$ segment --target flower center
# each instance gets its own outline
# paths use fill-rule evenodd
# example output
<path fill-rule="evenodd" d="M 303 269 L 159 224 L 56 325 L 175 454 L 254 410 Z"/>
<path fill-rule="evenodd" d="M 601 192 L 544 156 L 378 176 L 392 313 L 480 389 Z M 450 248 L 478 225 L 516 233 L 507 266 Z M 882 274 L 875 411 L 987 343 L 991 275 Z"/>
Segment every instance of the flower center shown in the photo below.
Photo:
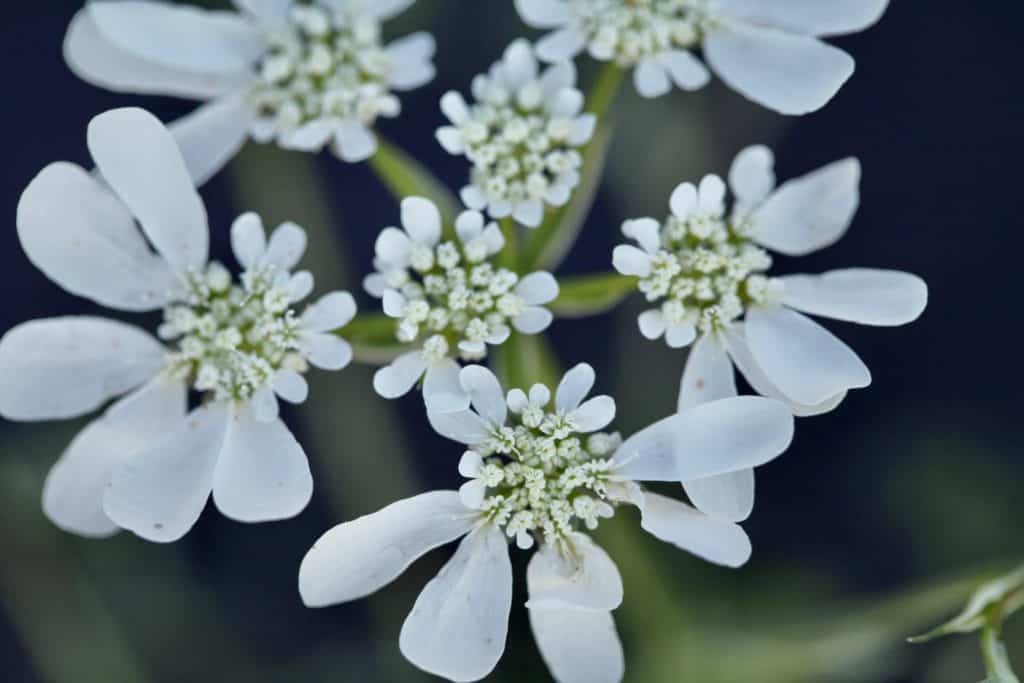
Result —
<path fill-rule="evenodd" d="M 615 61 L 623 67 L 633 66 L 646 57 L 674 49 L 691 49 L 701 42 L 702 26 L 706 13 L 700 0 L 572 0 L 571 7 L 581 26 L 592 54 L 597 58 Z"/>
<path fill-rule="evenodd" d="M 685 220 L 670 216 L 661 228 L 661 248 L 654 257 L 650 275 L 640 279 L 639 288 L 650 302 L 662 300 L 662 312 L 668 325 L 687 323 L 695 325 L 699 331 L 706 332 L 735 320 L 742 315 L 750 304 L 761 303 L 781 296 L 782 281 L 766 277 L 763 273 L 773 265 L 769 253 L 747 238 L 747 226 L 743 223 L 733 224 L 722 215 L 697 212 Z"/>
<path fill-rule="evenodd" d="M 400 101 L 389 91 L 388 80 L 393 65 L 382 44 L 380 23 L 373 15 L 353 9 L 330 9 L 314 3 L 296 5 L 291 11 L 288 24 L 267 32 L 268 49 L 260 68 L 260 80 L 253 95 L 262 119 L 271 123 L 278 134 L 287 133 L 309 122 L 323 119 L 354 120 L 370 125 L 380 116 L 398 116 Z"/>
<path fill-rule="evenodd" d="M 269 384 L 277 371 L 284 368 L 303 373 L 307 368 L 304 358 L 297 352 L 299 322 L 291 308 L 292 299 L 286 288 L 287 275 L 269 267 L 243 273 L 241 286 L 232 284 L 230 273 L 221 264 L 214 262 L 203 272 L 192 272 L 187 275 L 185 300 L 165 309 L 165 319 L 159 330 L 160 338 L 177 341 L 177 350 L 168 355 L 167 366 L 169 371 L 189 383 L 196 391 L 213 393 L 215 400 L 247 400 L 259 389 Z"/>
<path fill-rule="evenodd" d="M 511 423 L 495 431 L 489 440 L 477 446 L 475 452 L 485 460 L 476 478 L 487 488 L 481 508 L 491 522 L 503 527 L 510 538 L 516 538 L 520 547 L 530 547 L 536 534 L 541 533 L 548 544 L 562 540 L 580 523 L 593 531 L 601 518 L 610 518 L 615 510 L 606 499 L 612 455 L 622 442 L 618 434 L 598 433 L 584 436 L 577 433 L 571 419 L 561 414 L 545 411 L 543 406 L 532 403 L 519 414 L 510 416 Z"/>

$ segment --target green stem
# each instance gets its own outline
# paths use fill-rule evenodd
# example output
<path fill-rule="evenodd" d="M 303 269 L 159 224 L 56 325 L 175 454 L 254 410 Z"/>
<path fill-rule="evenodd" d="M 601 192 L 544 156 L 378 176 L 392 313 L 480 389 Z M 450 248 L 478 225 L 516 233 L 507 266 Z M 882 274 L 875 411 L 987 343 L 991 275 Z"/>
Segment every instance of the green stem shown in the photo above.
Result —
<path fill-rule="evenodd" d="M 614 103 L 619 90 L 625 71 L 613 62 L 608 62 L 603 67 L 597 78 L 592 85 L 587 97 L 586 109 L 597 116 L 599 120 L 603 120 Z"/>
<path fill-rule="evenodd" d="M 422 164 L 388 141 L 378 138 L 378 150 L 368 161 L 370 168 L 397 201 L 412 196 L 423 196 L 433 201 L 441 212 L 447 239 L 454 235 L 453 223 L 458 211 L 458 202 L 447 187 Z"/>
<path fill-rule="evenodd" d="M 507 217 L 498 222 L 505 240 L 504 247 L 497 257 L 498 265 L 505 267 L 518 272 L 519 261 L 520 243 L 519 227 L 513 218 Z"/>
<path fill-rule="evenodd" d="M 1005 646 L 1001 639 L 1001 609 L 999 605 L 995 605 L 990 609 L 988 619 L 981 633 L 981 649 L 986 673 L 990 678 L 1001 683 L 1020 683 L 1011 666 Z"/>

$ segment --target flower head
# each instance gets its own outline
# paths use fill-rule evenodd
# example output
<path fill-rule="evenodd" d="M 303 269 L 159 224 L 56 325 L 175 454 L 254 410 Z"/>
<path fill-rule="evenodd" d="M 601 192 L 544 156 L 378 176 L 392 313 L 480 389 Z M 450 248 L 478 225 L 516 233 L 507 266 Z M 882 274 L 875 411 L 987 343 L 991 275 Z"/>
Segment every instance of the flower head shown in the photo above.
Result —
<path fill-rule="evenodd" d="M 571 59 L 585 48 L 594 59 L 614 62 L 624 68 L 633 68 L 636 88 L 644 97 L 656 97 L 668 93 L 674 85 L 685 90 L 700 90 L 711 79 L 707 68 L 692 53 L 700 49 L 709 66 L 730 86 L 757 103 L 785 114 L 804 114 L 818 109 L 828 102 L 854 71 L 854 61 L 848 54 L 823 42 L 819 38 L 859 32 L 878 22 L 889 0 L 850 2 L 843 0 L 819 0 L 812 9 L 802 4 L 759 0 L 515 0 L 523 20 L 536 28 L 557 29 L 540 40 L 536 48 L 543 59 L 554 62 Z"/>
<path fill-rule="evenodd" d="M 501 345 L 514 329 L 525 334 L 538 334 L 552 322 L 552 313 L 541 306 L 557 297 L 558 284 L 548 272 L 536 272 L 521 277 L 517 272 L 497 265 L 494 258 L 506 244 L 499 228 L 475 211 L 465 211 L 455 220 L 455 240 L 443 240 L 440 212 L 429 200 L 413 197 L 402 201 L 402 229 L 386 227 L 376 241 L 375 271 L 364 283 L 369 294 L 381 298 L 385 314 L 395 319 L 397 341 L 418 346 L 378 372 L 373 383 L 378 392 L 389 399 L 406 394 L 424 374 L 424 396 L 466 403 L 457 388 L 458 359 L 477 360 L 487 357 L 487 345 Z"/>
<path fill-rule="evenodd" d="M 211 102 L 172 126 L 194 177 L 201 182 L 231 158 L 247 134 L 263 143 L 274 140 L 284 148 L 317 151 L 329 145 L 338 157 L 353 162 L 371 157 L 377 148 L 372 128 L 378 117 L 396 117 L 401 111 L 395 92 L 419 87 L 434 78 L 434 41 L 428 33 L 415 33 L 385 45 L 381 37 L 381 23 L 408 7 L 412 1 L 382 2 L 367 0 L 264 1 L 238 0 L 239 12 L 212 12 L 193 7 L 137 1 L 98 0 L 90 3 L 73 19 L 65 43 L 65 57 L 75 73 L 94 84 L 116 90 L 181 96 Z"/>
<path fill-rule="evenodd" d="M 311 365 L 336 371 L 351 360 L 350 345 L 332 333 L 353 318 L 356 304 L 347 292 L 330 293 L 300 314 L 293 308 L 313 291 L 313 277 L 306 271 L 291 273 L 306 247 L 305 233 L 292 223 L 280 226 L 267 241 L 260 218 L 246 213 L 232 227 L 232 245 L 244 272 L 237 284 L 223 265 L 208 261 L 208 218 L 170 133 L 150 113 L 125 108 L 97 116 L 89 126 L 89 147 L 108 188 L 78 166 L 59 162 L 44 169 L 25 190 L 18 208 L 18 237 L 32 262 L 68 291 L 122 311 L 165 311 L 158 335 L 168 346 L 135 326 L 95 317 L 61 318 L 32 321 L 14 328 L 0 340 L 0 365 L 8 379 L 0 392 L 0 413 L 12 420 L 42 420 L 81 416 L 125 394 L 76 438 L 47 479 L 43 508 L 58 526 L 86 535 L 108 535 L 121 526 L 157 542 L 177 539 L 194 524 L 212 490 L 217 506 L 227 515 L 246 522 L 279 519 L 297 514 L 309 500 L 313 485 L 304 453 L 278 416 L 278 397 L 295 404 L 305 401 L 308 391 L 303 375 Z M 201 406 L 186 415 L 188 391 L 198 392 Z"/>
<path fill-rule="evenodd" d="M 502 59 L 485 74 L 478 75 L 471 84 L 475 103 L 469 106 L 458 92 L 449 92 L 442 98 L 441 107 L 451 124 L 438 129 L 437 136 L 443 147 L 452 154 L 465 156 L 473 164 L 469 184 L 462 191 L 462 200 L 471 208 L 487 212 L 494 218 L 512 217 L 525 226 L 537 227 L 543 219 L 545 206 L 564 206 L 579 181 L 582 156 L 578 150 L 591 139 L 596 121 L 593 115 L 581 113 L 584 95 L 575 87 L 576 73 L 572 62 L 564 62 L 540 71 L 530 43 L 518 39 L 506 49 Z"/>
<path fill-rule="evenodd" d="M 328 531 L 306 555 L 299 572 L 300 591 L 307 606 L 325 606 L 364 597 L 389 583 L 426 552 L 464 536 L 454 556 L 420 595 L 403 626 L 399 643 L 403 654 L 419 668 L 454 681 L 480 680 L 495 667 L 504 649 L 512 597 L 512 572 L 508 548 L 510 539 L 523 551 L 537 546 L 527 571 L 531 627 L 547 664 L 557 680 L 620 681 L 624 662 L 611 613 L 623 600 L 623 585 L 614 562 L 586 533 L 627 503 L 641 512 L 641 527 L 650 534 L 717 564 L 735 567 L 746 563 L 752 548 L 740 526 L 702 513 L 680 501 L 644 491 L 638 481 L 677 481 L 718 475 L 768 462 L 784 450 L 792 437 L 792 417 L 784 405 L 770 399 L 744 397 L 715 402 L 660 421 L 625 440 L 601 431 L 614 419 L 615 403 L 608 395 L 586 399 L 595 380 L 591 366 L 579 365 L 566 373 L 554 394 L 544 385 L 504 393 L 496 377 L 480 365 L 463 368 L 458 381 L 473 402 L 470 410 L 430 414 L 433 427 L 445 436 L 470 447 L 459 462 L 460 473 L 471 480 L 458 491 L 436 491 L 402 501 Z"/>
<path fill-rule="evenodd" d="M 927 287 L 918 277 L 902 272 L 861 268 L 835 271 L 818 276 L 798 275 L 771 277 L 766 274 L 772 263 L 768 250 L 796 257 L 830 246 L 847 231 L 859 203 L 860 164 L 854 159 L 841 160 L 775 189 L 772 153 L 759 145 L 742 151 L 732 166 L 729 181 L 736 199 L 732 211 L 725 211 L 726 184 L 716 176 L 705 177 L 699 188 L 687 183 L 679 186 L 670 198 L 671 214 L 663 223 L 648 218 L 625 222 L 623 232 L 639 244 L 617 246 L 613 260 L 618 272 L 637 277 L 639 290 L 656 306 L 639 317 L 640 331 L 651 340 L 664 335 L 669 346 L 684 347 L 700 337 L 689 361 L 683 383 L 683 402 L 736 394 L 729 357 L 758 392 L 788 401 L 798 415 L 814 414 L 833 409 L 849 390 L 870 384 L 870 371 L 846 345 L 798 311 L 869 325 L 891 326 L 909 323 L 921 314 L 927 302 Z"/>

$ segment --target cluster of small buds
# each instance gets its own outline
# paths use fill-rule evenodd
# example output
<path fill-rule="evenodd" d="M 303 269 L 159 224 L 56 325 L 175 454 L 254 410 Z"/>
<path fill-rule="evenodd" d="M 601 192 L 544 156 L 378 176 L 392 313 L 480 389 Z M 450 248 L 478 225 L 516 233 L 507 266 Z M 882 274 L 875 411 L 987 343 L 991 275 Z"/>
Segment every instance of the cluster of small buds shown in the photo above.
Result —
<path fill-rule="evenodd" d="M 671 215 L 660 229 L 661 248 L 651 256 L 650 275 L 640 278 L 638 287 L 650 302 L 662 301 L 661 310 L 667 325 L 692 324 L 701 332 L 707 332 L 742 316 L 748 305 L 781 298 L 782 281 L 764 276 L 773 263 L 770 254 L 748 238 L 744 222 L 728 220 L 723 210 L 710 212 L 697 212 L 684 219 Z M 624 229 L 628 236 L 630 229 L 628 222 Z"/>
<path fill-rule="evenodd" d="M 588 50 L 597 60 L 614 61 L 624 67 L 634 66 L 646 57 L 678 49 L 692 49 L 701 42 L 703 23 L 706 19 L 705 0 L 574 0 L 570 1 L 571 10 L 578 19 L 587 43 Z"/>
<path fill-rule="evenodd" d="M 190 382 L 196 391 L 211 392 L 216 400 L 245 400 L 271 382 L 276 372 L 283 368 L 302 373 L 308 370 L 306 360 L 298 351 L 299 321 L 291 307 L 292 297 L 287 288 L 288 274 L 269 267 L 244 272 L 240 286 L 233 285 L 230 273 L 223 265 L 213 262 L 203 271 L 189 273 L 185 279 L 186 291 L 182 301 L 168 307 L 158 335 L 165 340 L 177 340 L 178 349 L 168 355 L 168 372 Z"/>
<path fill-rule="evenodd" d="M 387 274 L 388 285 L 398 291 L 404 300 L 399 305 L 396 338 L 403 343 L 411 343 L 423 338 L 423 353 L 428 360 L 435 362 L 447 356 L 454 346 L 463 360 L 477 360 L 486 356 L 486 344 L 500 344 L 510 335 L 509 323 L 523 312 L 525 302 L 514 290 L 520 279 L 516 273 L 505 268 L 495 267 L 489 259 L 492 254 L 487 245 L 485 237 L 481 236 L 465 244 L 455 241 L 444 241 L 435 246 L 415 245 L 410 256 L 408 269 L 394 270 Z"/>
<path fill-rule="evenodd" d="M 400 113 L 400 100 L 389 91 L 388 80 L 393 64 L 382 44 L 380 22 L 372 13 L 351 9 L 325 7 L 314 3 L 292 7 L 288 23 L 267 31 L 268 50 L 260 69 L 260 82 L 253 95 L 262 120 L 271 122 L 277 134 L 290 132 L 311 121 L 322 119 L 357 120 L 370 126 L 379 116 L 394 117 Z"/>
<path fill-rule="evenodd" d="M 579 434 L 571 417 L 546 410 L 549 395 L 544 386 L 536 385 L 531 392 L 531 399 L 525 407 L 509 400 L 512 417 L 510 423 L 495 430 L 491 437 L 464 454 L 459 471 L 473 479 L 463 487 L 463 500 L 485 512 L 489 520 L 503 527 L 507 535 L 523 550 L 532 547 L 539 533 L 547 543 L 559 543 L 580 524 L 591 530 L 597 528 L 600 519 L 612 517 L 614 509 L 607 496 L 612 456 L 623 441 L 617 433 Z"/>

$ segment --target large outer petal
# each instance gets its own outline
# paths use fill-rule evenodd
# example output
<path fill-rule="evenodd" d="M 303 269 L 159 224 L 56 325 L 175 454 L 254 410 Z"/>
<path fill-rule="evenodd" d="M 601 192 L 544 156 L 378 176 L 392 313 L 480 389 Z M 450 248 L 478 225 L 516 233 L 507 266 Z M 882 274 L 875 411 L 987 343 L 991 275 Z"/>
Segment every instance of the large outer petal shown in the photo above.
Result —
<path fill-rule="evenodd" d="M 82 168 L 66 162 L 58 162 L 48 166 L 36 176 L 21 196 L 17 211 L 18 236 L 29 260 L 52 280 L 68 291 L 112 308 L 130 311 L 145 311 L 159 309 L 167 303 L 168 295 L 177 285 L 176 278 L 164 261 L 151 251 L 127 209 L 110 191 Z"/>
<path fill-rule="evenodd" d="M 148 238 L 165 259 L 179 271 L 203 268 L 208 257 L 209 239 L 206 210 L 196 190 L 175 139 L 165 126 L 150 113 L 138 108 L 125 108 L 106 112 L 94 118 L 88 127 L 88 146 L 104 178 L 137 218 Z"/>
<path fill-rule="evenodd" d="M 421 593 L 402 627 L 399 644 L 403 655 L 419 668 L 452 681 L 474 681 L 482 679 L 493 670 L 505 649 L 512 596 L 512 571 L 507 539 L 501 529 L 489 524 L 472 531 L 461 543 L 456 553 Z"/>
<path fill-rule="evenodd" d="M 694 554 L 710 562 L 730 567 L 739 567 L 746 563 L 751 554 L 751 544 L 745 532 L 736 524 L 707 515 L 679 501 L 645 491 L 641 525 L 643 529 L 662 540 Z"/>
<path fill-rule="evenodd" d="M 114 45 L 124 51 L 165 67 L 213 75 L 235 74 L 251 69 L 265 51 L 265 42 L 256 24 L 235 12 L 210 11 L 191 6 L 132 0 L 91 2 L 86 8 L 100 33 Z"/>
<path fill-rule="evenodd" d="M 75 74 L 91 84 L 114 91 L 144 94 L 170 95 L 203 100 L 230 93 L 246 86 L 254 78 L 250 70 L 236 70 L 223 73 L 199 72 L 158 63 L 121 48 L 100 32 L 88 9 L 82 9 L 72 19 L 63 46 L 65 61 Z"/>
<path fill-rule="evenodd" d="M 532 609 L 568 608 L 598 610 L 611 610 L 619 607 L 623 599 L 623 585 L 618 569 L 608 554 L 583 533 L 573 533 L 566 539 L 571 549 L 572 558 L 566 558 L 556 546 L 546 543 L 533 555 L 528 566 L 527 577 L 529 600 L 526 606 Z"/>
<path fill-rule="evenodd" d="M 801 256 L 829 246 L 842 237 L 850 226 L 859 204 L 859 187 L 861 168 L 857 159 L 849 158 L 828 165 L 799 178 L 786 182 L 752 213 L 753 239 L 765 247 L 792 256 Z"/>
<path fill-rule="evenodd" d="M 529 614 L 530 623 L 539 650 L 554 679 L 559 683 L 619 683 L 624 675 L 624 660 L 622 644 L 617 634 L 612 613 L 605 610 L 554 609 L 530 609 Z"/>
<path fill-rule="evenodd" d="M 50 471 L 44 484 L 42 498 L 43 511 L 54 524 L 67 531 L 89 537 L 105 537 L 119 530 L 102 509 L 103 494 L 110 482 L 114 468 L 155 439 L 172 430 L 178 421 L 184 418 L 186 410 L 186 389 L 183 383 L 160 377 L 112 405 L 103 416 L 90 423 L 75 438 Z"/>
<path fill-rule="evenodd" d="M 717 27 L 708 34 L 704 42 L 704 55 L 712 69 L 731 87 L 758 104 L 788 115 L 801 115 L 818 110 L 830 100 L 854 72 L 854 61 L 848 54 L 813 37 L 797 35 L 737 22 L 726 22 Z"/>
<path fill-rule="evenodd" d="M 201 186 L 224 167 L 235 155 L 246 141 L 255 113 L 245 92 L 239 92 L 213 101 L 200 107 L 193 112 L 173 122 L 168 126 L 178 145 L 189 173 L 196 187 Z"/>
<path fill-rule="evenodd" d="M 64 317 L 29 321 L 9 330 L 0 341 L 0 415 L 12 420 L 41 420 L 70 418 L 93 411 L 107 401 L 139 386 L 156 375 L 161 369 L 165 356 L 164 346 L 146 332 L 133 326 L 101 318 L 83 317 Z"/>
<path fill-rule="evenodd" d="M 213 484 L 213 499 L 218 508 L 226 517 L 245 522 L 259 522 L 285 519 L 295 516 L 305 508 L 312 496 L 313 482 L 307 458 L 302 448 L 280 418 L 269 421 L 258 421 L 252 405 L 244 405 L 231 416 L 220 455 L 216 465 Z"/>
<path fill-rule="evenodd" d="M 922 279 L 914 275 L 900 271 L 858 268 L 826 272 L 820 275 L 792 275 L 781 278 L 785 286 L 783 302 L 789 307 L 811 314 L 868 325 L 887 326 L 899 326 L 916 320 L 924 311 L 928 298 L 928 287 Z"/>
<path fill-rule="evenodd" d="M 376 591 L 396 578 L 421 556 L 468 533 L 476 522 L 478 516 L 463 505 L 456 491 L 434 491 L 393 503 L 379 511 L 339 525 L 326 532 L 307 553 L 299 569 L 299 589 L 303 602 L 309 607 L 320 607 L 359 599 Z"/>
<path fill-rule="evenodd" d="M 871 373 L 854 351 L 827 330 L 810 319 L 794 311 L 780 306 L 768 309 L 753 309 L 748 312 L 745 326 L 747 343 L 753 358 L 769 380 L 786 398 L 803 405 L 817 405 L 850 389 L 867 387 L 871 381 Z"/>
<path fill-rule="evenodd" d="M 793 416 L 784 403 L 771 399 L 743 396 L 703 404 L 655 423 L 627 439 L 613 457 L 617 475 L 636 481 L 689 481 L 759 466 L 775 458 L 788 447 L 793 435 Z"/>
<path fill-rule="evenodd" d="M 769 26 L 795 33 L 818 36 L 840 35 L 858 32 L 871 26 L 879 20 L 889 4 L 888 0 L 718 0 L 718 9 L 723 13 L 748 22 Z"/>
<path fill-rule="evenodd" d="M 109 518 L 121 527 L 153 542 L 171 542 L 179 539 L 187 533 L 199 518 L 211 493 L 217 461 L 222 448 L 229 418 L 228 406 L 222 403 L 214 403 L 195 410 L 162 438 L 135 454 L 115 470 L 103 502 L 104 509 Z"/>

